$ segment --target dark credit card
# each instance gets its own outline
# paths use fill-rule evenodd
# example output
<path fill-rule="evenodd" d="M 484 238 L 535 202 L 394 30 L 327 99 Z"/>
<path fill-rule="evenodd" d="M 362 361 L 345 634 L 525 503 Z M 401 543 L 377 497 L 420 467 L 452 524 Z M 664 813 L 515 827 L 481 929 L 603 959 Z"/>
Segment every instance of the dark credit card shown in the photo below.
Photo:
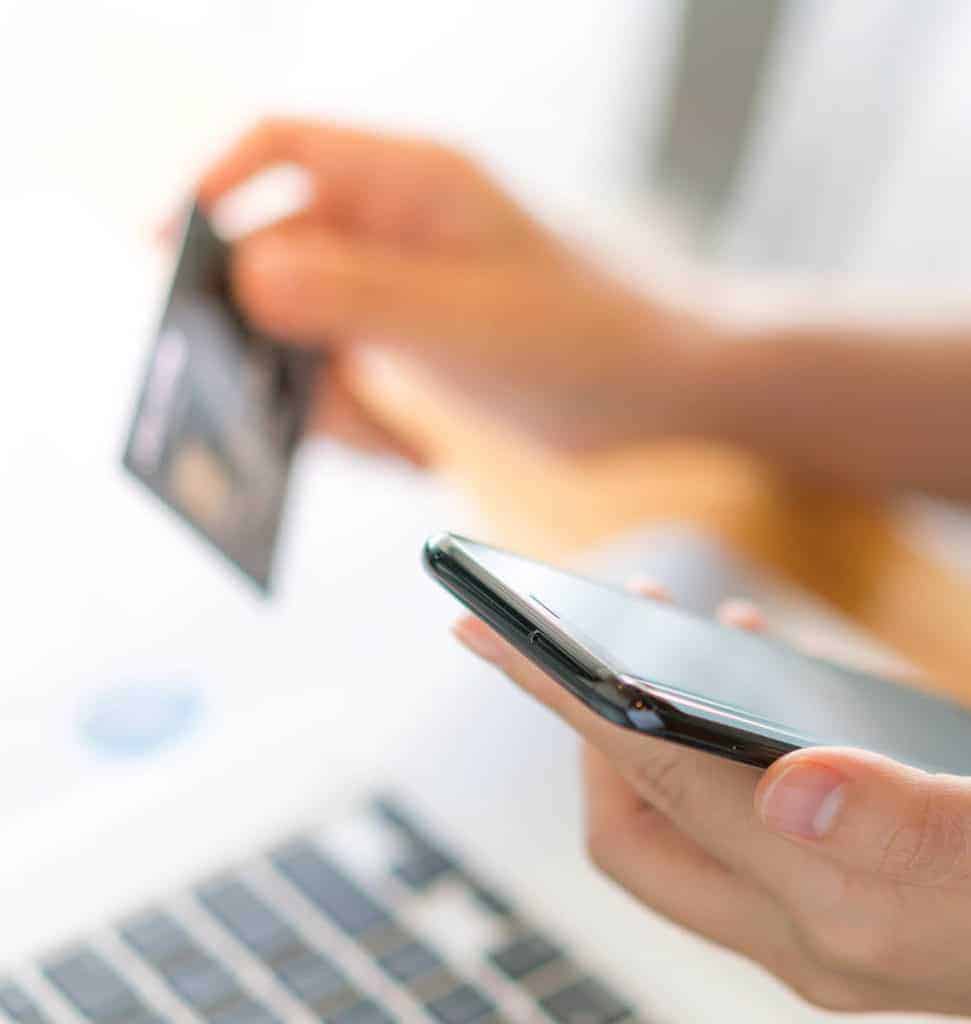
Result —
<path fill-rule="evenodd" d="M 275 549 L 283 513 L 292 459 L 303 430 L 321 358 L 315 353 L 285 347 L 253 332 L 244 322 L 228 294 L 228 246 L 217 236 L 195 206 L 187 221 L 181 251 L 125 448 L 124 465 L 168 505 L 206 537 L 265 592 L 269 590 Z"/>

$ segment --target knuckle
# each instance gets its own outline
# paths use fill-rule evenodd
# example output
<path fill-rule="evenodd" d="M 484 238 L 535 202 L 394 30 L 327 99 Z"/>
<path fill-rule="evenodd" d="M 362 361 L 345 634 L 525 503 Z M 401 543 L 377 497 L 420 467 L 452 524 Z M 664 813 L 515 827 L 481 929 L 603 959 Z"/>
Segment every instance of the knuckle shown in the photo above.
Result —
<path fill-rule="evenodd" d="M 666 743 L 659 743 L 653 753 L 627 765 L 625 771 L 642 797 L 652 806 L 668 817 L 675 817 L 684 809 L 692 785 L 693 759 L 683 757 L 677 747 Z"/>
<path fill-rule="evenodd" d="M 466 153 L 456 147 L 433 140 L 423 140 L 417 144 L 422 158 L 427 166 L 446 176 L 463 177 L 473 176 L 476 172 L 476 164 Z"/>
<path fill-rule="evenodd" d="M 256 126 L 256 131 L 269 139 L 277 139 L 288 136 L 297 129 L 303 129 L 307 127 L 307 122 L 303 121 L 298 118 L 276 114 L 268 114 L 259 119 Z"/>
<path fill-rule="evenodd" d="M 877 873 L 898 882 L 920 885 L 929 885 L 967 881 L 971 874 L 971 853 L 969 849 L 969 822 L 945 797 L 929 792 L 920 802 L 909 818 L 903 820 L 891 831 L 882 847 Z"/>
<path fill-rule="evenodd" d="M 253 127 L 254 134 L 269 134 L 279 122 L 280 118 L 276 115 L 264 114 L 257 119 Z"/>
<path fill-rule="evenodd" d="M 314 142 L 323 130 L 321 123 L 280 115 L 267 115 L 258 121 L 250 133 L 250 139 L 257 149 L 280 160 L 286 159 L 298 162 L 312 158 L 314 153 Z"/>
<path fill-rule="evenodd" d="M 278 115 L 265 115 L 257 121 L 252 130 L 252 136 L 270 143 L 279 139 L 286 129 L 287 121 Z"/>

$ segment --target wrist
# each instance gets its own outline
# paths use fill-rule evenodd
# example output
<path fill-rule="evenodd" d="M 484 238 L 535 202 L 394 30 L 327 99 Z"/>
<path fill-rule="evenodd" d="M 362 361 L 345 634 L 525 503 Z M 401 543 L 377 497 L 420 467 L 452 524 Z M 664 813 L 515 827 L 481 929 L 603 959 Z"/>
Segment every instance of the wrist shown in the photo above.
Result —
<path fill-rule="evenodd" d="M 761 343 L 708 315 L 674 313 L 667 332 L 668 361 L 673 371 L 667 384 L 666 434 L 734 444 L 748 444 L 751 403 L 755 399 L 751 368 L 760 362 L 752 350 Z"/>

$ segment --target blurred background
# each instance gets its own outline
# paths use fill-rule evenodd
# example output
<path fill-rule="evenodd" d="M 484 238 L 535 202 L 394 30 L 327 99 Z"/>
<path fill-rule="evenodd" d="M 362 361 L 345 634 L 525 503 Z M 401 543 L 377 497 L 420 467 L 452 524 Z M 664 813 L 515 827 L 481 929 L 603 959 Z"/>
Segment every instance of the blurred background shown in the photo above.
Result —
<path fill-rule="evenodd" d="M 821 305 L 893 318 L 904 308 L 950 315 L 968 307 L 971 237 L 964 225 L 971 139 L 971 7 L 957 0 L 904 4 L 881 0 L 750 0 L 745 5 L 693 0 L 491 0 L 487 2 L 267 0 L 0 0 L 0 243 L 4 359 L 0 468 L 4 498 L 0 757 L 26 769 L 0 775 L 0 816 L 59 800 L 89 779 L 131 771 L 85 729 L 93 713 L 130 691 L 176 695 L 186 722 L 241 712 L 256 702 L 326 686 L 339 712 L 350 717 L 374 698 L 354 685 L 365 651 L 371 676 L 398 678 L 368 739 L 375 751 L 411 745 L 446 721 L 466 662 L 443 637 L 453 607 L 418 574 L 417 553 L 424 535 L 442 527 L 494 537 L 555 558 L 575 558 L 612 547 L 641 568 L 659 567 L 689 603 L 708 608 L 724 589 L 744 587 L 768 599 L 782 631 L 882 665 L 900 656 L 942 677 L 971 679 L 971 654 L 961 628 L 971 565 L 968 519 L 961 510 L 919 500 L 884 509 L 803 494 L 788 502 L 743 460 L 684 450 L 639 453 L 620 465 L 542 465 L 534 486 L 512 487 L 523 466 L 512 453 L 487 466 L 482 442 L 425 397 L 410 418 L 444 427 L 438 478 L 315 443 L 300 454 L 276 600 L 263 604 L 121 472 L 119 456 L 171 259 L 153 240 L 156 226 L 180 206 L 205 161 L 261 114 L 295 112 L 450 141 L 477 156 L 523 200 L 647 286 L 659 281 L 759 318 Z M 426 666 L 402 680 L 401 665 Z"/>
<path fill-rule="evenodd" d="M 694 227 L 719 220 L 706 251 L 739 266 L 917 275 L 958 279 L 968 255 L 949 225 L 949 202 L 965 177 L 967 158 L 959 144 L 966 87 L 962 58 L 968 15 L 961 3 L 935 0 L 918 15 L 883 0 L 868 0 L 841 11 L 820 0 L 754 0 L 739 10 L 675 0 L 612 3 L 607 11 L 592 2 L 454 5 L 421 0 L 406 9 L 374 0 L 343 12 L 326 3 L 94 3 L 81 10 L 69 4 L 7 1 L 2 6 L 7 139 L 15 158 L 4 167 L 4 184 L 35 194 L 83 195 L 86 208 L 121 229 L 180 200 L 200 165 L 261 111 L 298 111 L 385 129 L 436 136 L 478 154 L 532 201 L 641 202 L 658 182 Z"/>

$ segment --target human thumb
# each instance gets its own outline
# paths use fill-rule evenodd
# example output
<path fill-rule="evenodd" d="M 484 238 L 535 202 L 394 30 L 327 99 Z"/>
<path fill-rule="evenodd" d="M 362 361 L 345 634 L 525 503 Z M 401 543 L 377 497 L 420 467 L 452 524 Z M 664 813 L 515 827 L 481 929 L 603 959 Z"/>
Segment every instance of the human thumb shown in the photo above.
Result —
<path fill-rule="evenodd" d="M 930 774 L 863 751 L 839 748 L 808 748 L 789 755 L 774 763 L 761 779 L 755 794 L 756 811 L 766 827 L 800 843 L 809 844 L 849 868 L 913 884 L 941 884 L 958 881 L 971 885 L 971 778 Z"/>

